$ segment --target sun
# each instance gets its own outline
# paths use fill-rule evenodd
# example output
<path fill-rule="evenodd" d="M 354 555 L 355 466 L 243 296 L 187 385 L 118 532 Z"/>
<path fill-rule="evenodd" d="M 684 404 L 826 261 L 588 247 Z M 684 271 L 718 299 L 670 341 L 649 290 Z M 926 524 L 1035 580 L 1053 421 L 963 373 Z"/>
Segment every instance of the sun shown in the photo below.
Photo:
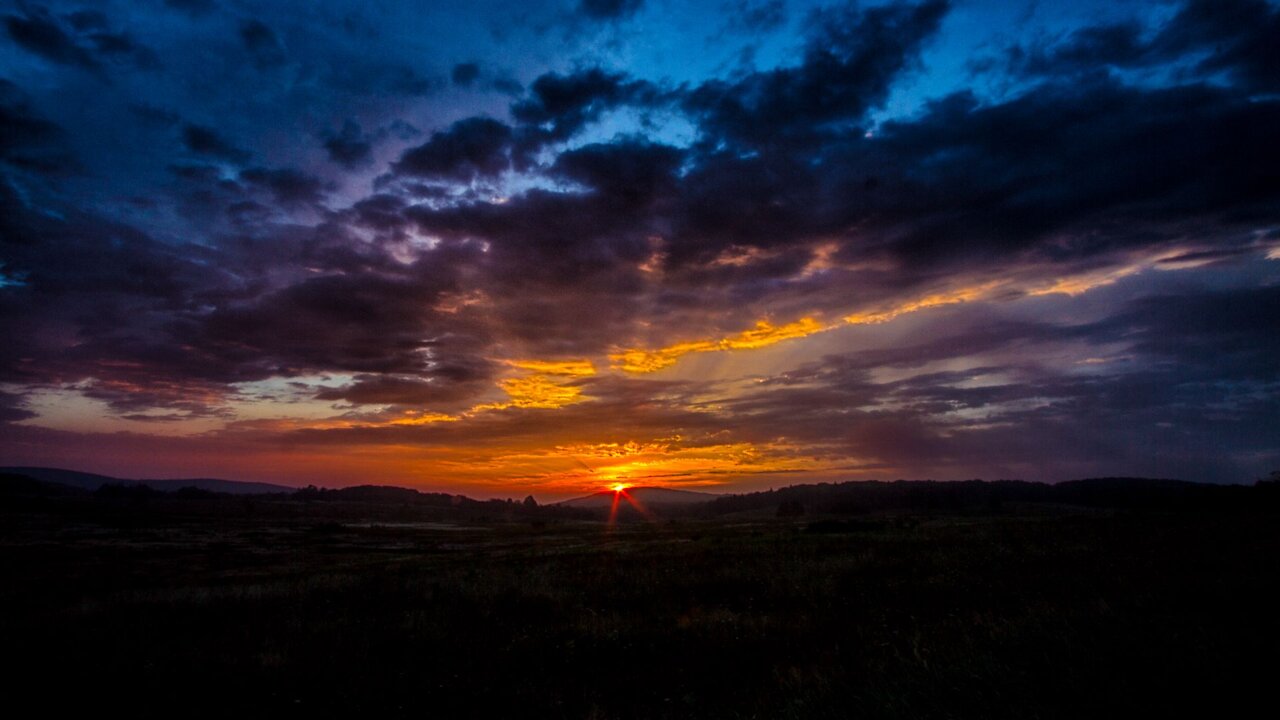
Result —
<path fill-rule="evenodd" d="M 629 487 L 627 484 L 621 483 L 616 483 L 611 486 L 611 488 L 615 493 L 619 493 L 625 490 Z"/>

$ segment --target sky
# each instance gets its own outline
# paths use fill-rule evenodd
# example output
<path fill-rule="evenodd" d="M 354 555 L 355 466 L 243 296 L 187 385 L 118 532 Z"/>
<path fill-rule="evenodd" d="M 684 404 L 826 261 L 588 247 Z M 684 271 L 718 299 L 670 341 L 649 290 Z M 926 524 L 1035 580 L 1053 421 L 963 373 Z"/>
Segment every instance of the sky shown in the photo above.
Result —
<path fill-rule="evenodd" d="M 1168 477 L 1219 483 L 1247 483 L 1280 467 L 1280 3 L 1265 0 L 808 2 L 804 0 L 533 0 L 522 2 L 139 0 L 0 2 L 0 464 L 56 466 L 128 477 L 215 477 L 305 485 L 393 484 L 486 497 L 568 497 L 619 483 L 736 492 L 807 482 L 894 478 L 1063 480 L 1099 476 Z"/>

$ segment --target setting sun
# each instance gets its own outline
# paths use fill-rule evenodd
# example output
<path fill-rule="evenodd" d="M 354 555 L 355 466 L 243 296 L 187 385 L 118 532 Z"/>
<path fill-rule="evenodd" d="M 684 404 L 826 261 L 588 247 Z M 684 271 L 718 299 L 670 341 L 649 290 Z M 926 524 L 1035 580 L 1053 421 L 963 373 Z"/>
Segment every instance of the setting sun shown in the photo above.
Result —
<path fill-rule="evenodd" d="M 628 488 L 628 485 L 621 483 L 616 483 L 611 486 L 612 490 L 617 493 L 621 493 Z"/>

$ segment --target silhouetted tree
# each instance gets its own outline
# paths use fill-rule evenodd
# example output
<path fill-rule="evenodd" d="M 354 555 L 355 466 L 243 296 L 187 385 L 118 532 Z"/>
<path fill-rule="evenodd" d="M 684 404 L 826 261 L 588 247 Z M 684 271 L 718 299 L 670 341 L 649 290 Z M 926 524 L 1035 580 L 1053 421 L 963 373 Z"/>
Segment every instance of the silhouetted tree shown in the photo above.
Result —
<path fill-rule="evenodd" d="M 218 497 L 218 493 L 192 486 L 187 486 L 178 489 L 174 493 L 175 498 L 186 499 L 201 500 L 212 499 Z"/>
<path fill-rule="evenodd" d="M 143 484 L 113 484 L 101 485 L 95 492 L 95 497 L 112 500 L 120 500 L 143 501 L 162 495 L 160 491 Z"/>
<path fill-rule="evenodd" d="M 531 494 L 524 499 L 522 504 L 526 508 L 537 508 L 538 504 L 534 497 Z"/>
<path fill-rule="evenodd" d="M 777 510 L 776 517 L 796 517 L 803 516 L 805 512 L 803 504 L 797 500 L 790 500 L 779 503 Z"/>

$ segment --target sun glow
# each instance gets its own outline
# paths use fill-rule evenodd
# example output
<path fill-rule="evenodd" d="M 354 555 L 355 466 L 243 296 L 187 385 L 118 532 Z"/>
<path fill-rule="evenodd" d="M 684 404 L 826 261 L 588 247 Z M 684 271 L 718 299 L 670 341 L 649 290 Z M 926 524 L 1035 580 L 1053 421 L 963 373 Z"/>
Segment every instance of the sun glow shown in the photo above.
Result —
<path fill-rule="evenodd" d="M 621 493 L 625 491 L 629 486 L 623 483 L 615 483 L 609 487 L 616 493 Z"/>

